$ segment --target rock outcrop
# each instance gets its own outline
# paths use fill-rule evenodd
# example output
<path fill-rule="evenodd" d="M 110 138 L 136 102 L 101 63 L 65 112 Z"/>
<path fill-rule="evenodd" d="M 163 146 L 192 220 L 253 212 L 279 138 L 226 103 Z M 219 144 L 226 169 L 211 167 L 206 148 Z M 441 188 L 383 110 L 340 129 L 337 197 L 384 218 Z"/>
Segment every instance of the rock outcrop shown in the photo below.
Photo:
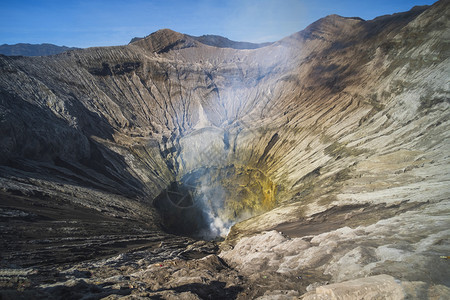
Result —
<path fill-rule="evenodd" d="M 440 1 L 429 7 L 416 7 L 409 11 L 368 21 L 331 15 L 314 23 L 303 31 L 263 47 L 232 43 L 217 37 L 197 38 L 164 29 L 124 46 L 75 50 L 48 57 L 0 57 L 0 177 L 1 187 L 2 265 L 9 290 L 3 295 L 17 297 L 13 289 L 23 290 L 26 296 L 37 290 L 40 296 L 90 293 L 96 298 L 125 296 L 205 298 L 208 293 L 218 298 L 291 298 L 303 295 L 304 299 L 391 297 L 448 297 L 449 275 L 449 123 L 449 1 Z M 216 242 L 197 242 L 191 237 L 213 239 L 225 235 L 217 254 Z"/>

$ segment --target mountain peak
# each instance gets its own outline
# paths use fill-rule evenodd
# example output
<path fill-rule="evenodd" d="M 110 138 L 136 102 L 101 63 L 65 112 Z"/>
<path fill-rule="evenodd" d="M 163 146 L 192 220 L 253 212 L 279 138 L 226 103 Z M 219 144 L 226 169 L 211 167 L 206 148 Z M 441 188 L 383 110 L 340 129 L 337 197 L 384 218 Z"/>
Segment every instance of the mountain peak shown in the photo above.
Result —
<path fill-rule="evenodd" d="M 137 37 L 133 38 L 130 42 L 130 44 L 138 45 L 154 52 L 166 52 L 173 49 L 178 49 L 191 47 L 195 47 L 199 43 L 210 46 L 220 48 L 247 49 L 255 49 L 267 46 L 273 43 L 268 42 L 264 43 L 255 43 L 234 41 L 222 36 L 216 35 L 211 35 L 193 36 L 177 32 L 170 29 L 161 29 L 143 38 Z"/>
<path fill-rule="evenodd" d="M 144 38 L 135 38 L 129 43 L 141 47 L 152 52 L 161 53 L 167 52 L 171 50 L 184 48 L 195 47 L 196 41 L 189 36 L 177 32 L 170 29 L 161 29 L 151 34 Z"/>

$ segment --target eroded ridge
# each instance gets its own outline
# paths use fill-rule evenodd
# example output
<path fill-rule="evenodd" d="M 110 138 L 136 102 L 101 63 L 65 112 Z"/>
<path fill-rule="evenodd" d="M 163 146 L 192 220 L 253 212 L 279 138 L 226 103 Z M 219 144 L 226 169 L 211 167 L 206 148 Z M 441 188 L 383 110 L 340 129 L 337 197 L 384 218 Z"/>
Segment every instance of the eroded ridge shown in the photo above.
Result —
<path fill-rule="evenodd" d="M 440 1 L 429 7 L 416 7 L 409 11 L 368 21 L 334 15 L 323 18 L 302 31 L 274 43 L 255 47 L 211 37 L 195 38 L 165 29 L 125 46 L 76 50 L 49 57 L 0 57 L 0 221 L 2 235 L 1 252 L 2 295 L 54 295 L 105 297 L 205 298 L 205 292 L 237 299 L 302 297 L 309 299 L 330 295 L 361 299 L 361 290 L 387 298 L 448 298 L 449 203 L 450 93 L 449 81 L 449 1 Z M 213 240 L 229 232 L 224 242 Z M 361 288 L 344 290 L 347 284 Z"/>

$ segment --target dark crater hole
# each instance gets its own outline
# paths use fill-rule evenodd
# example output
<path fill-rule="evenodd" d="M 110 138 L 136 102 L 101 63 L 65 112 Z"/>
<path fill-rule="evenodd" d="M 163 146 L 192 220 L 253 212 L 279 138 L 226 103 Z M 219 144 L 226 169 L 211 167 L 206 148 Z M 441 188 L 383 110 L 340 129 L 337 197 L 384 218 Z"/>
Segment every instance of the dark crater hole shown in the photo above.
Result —
<path fill-rule="evenodd" d="M 232 225 L 252 216 L 275 208 L 276 185 L 259 169 L 241 166 L 229 165 L 222 167 L 203 167 L 195 170 L 185 175 L 178 181 L 173 182 L 155 198 L 153 204 L 160 214 L 163 228 L 170 233 L 209 240 L 224 238 L 228 233 Z"/>
<path fill-rule="evenodd" d="M 202 209 L 195 200 L 195 190 L 191 187 L 178 182 L 172 182 L 154 201 L 154 205 L 160 214 L 162 221 L 162 226 L 167 232 L 180 235 L 197 236 L 207 225 Z"/>

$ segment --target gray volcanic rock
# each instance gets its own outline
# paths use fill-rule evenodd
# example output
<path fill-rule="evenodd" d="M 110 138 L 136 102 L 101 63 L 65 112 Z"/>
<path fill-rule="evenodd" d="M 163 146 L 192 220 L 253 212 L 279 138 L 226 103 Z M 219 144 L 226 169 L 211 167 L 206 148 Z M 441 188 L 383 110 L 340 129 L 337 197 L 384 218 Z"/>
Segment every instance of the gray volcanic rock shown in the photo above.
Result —
<path fill-rule="evenodd" d="M 210 294 L 217 298 L 289 298 L 322 299 L 325 295 L 352 299 L 448 297 L 449 291 L 449 146 L 449 1 L 440 1 L 433 5 L 368 21 L 331 15 L 316 22 L 304 30 L 267 46 L 254 49 L 208 45 L 197 38 L 164 29 L 124 46 L 76 50 L 49 57 L 30 58 L 0 57 L 0 158 L 2 254 L 4 297 L 17 297 L 17 289 L 43 298 L 87 295 L 98 298 L 146 297 L 198 299 Z M 225 241 L 195 241 L 225 237 Z"/>

